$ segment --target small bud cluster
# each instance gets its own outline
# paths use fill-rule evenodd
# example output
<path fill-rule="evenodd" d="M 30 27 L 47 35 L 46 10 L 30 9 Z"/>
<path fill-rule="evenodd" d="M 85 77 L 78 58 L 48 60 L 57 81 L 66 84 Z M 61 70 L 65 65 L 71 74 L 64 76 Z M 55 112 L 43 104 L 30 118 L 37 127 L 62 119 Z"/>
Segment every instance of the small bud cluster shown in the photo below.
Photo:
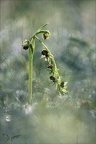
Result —
<path fill-rule="evenodd" d="M 68 91 L 66 90 L 67 88 L 66 84 L 67 86 L 67 82 L 62 81 L 59 75 L 57 67 L 53 56 L 50 52 L 51 51 L 49 51 L 45 49 L 43 49 L 41 53 L 42 55 L 45 59 L 46 61 L 47 59 L 48 64 L 47 69 L 48 69 L 50 73 L 49 72 L 50 76 L 50 80 L 53 81 L 54 84 L 56 84 L 56 86 L 59 90 L 60 93 L 63 94 L 61 93 L 65 93 Z"/>

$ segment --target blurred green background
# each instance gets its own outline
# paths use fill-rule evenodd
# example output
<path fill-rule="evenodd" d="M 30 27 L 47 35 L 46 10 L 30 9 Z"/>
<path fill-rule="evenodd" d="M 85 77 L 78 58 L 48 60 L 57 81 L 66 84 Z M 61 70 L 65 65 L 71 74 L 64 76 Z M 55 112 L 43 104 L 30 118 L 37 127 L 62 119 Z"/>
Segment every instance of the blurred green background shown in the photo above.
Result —
<path fill-rule="evenodd" d="M 0 113 L 1 135 L 0 133 L 1 144 L 10 143 L 17 144 L 15 143 L 31 144 L 40 143 L 44 144 L 49 143 L 73 143 L 84 144 L 82 143 L 91 144 L 89 143 L 95 144 L 96 138 L 95 133 L 96 135 L 96 1 L 94 0 L 25 0 L 0 0 Z M 58 91 L 56 91 L 55 87 L 50 81 L 48 72 L 46 70 L 46 63 L 41 58 L 41 52 L 42 48 L 40 44 L 36 41 L 36 48 L 34 56 L 33 86 L 33 98 L 34 102 L 32 107 L 26 105 L 27 94 L 28 90 L 27 86 L 28 84 L 28 52 L 22 49 L 22 44 L 24 40 L 30 38 L 33 33 L 41 26 L 46 23 L 48 23 L 47 28 L 51 34 L 49 39 L 44 42 L 48 47 L 54 56 L 61 76 L 64 81 L 68 81 L 68 89 L 69 93 L 63 96 L 59 96 Z M 16 138 L 16 134 L 20 134 L 20 137 Z M 14 137 L 12 142 L 11 139 L 12 135 Z"/>

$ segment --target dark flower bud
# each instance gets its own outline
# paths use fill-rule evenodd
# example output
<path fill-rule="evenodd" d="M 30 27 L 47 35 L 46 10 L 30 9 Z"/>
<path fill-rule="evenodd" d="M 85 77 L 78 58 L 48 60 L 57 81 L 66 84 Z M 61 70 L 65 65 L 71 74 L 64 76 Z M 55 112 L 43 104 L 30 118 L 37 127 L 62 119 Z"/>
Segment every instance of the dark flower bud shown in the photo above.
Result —
<path fill-rule="evenodd" d="M 25 40 L 23 44 L 22 43 L 23 49 L 27 50 L 29 48 L 30 44 L 31 43 L 27 40 Z"/>
<path fill-rule="evenodd" d="M 42 56 L 43 55 L 46 57 L 48 57 L 48 51 L 46 50 L 42 50 L 41 54 L 42 52 Z"/>
<path fill-rule="evenodd" d="M 51 64 L 46 67 L 52 70 L 53 66 L 52 64 Z"/>
<path fill-rule="evenodd" d="M 50 33 L 51 32 L 47 31 L 43 33 L 42 36 L 42 37 L 44 40 L 49 38 Z"/>
<path fill-rule="evenodd" d="M 55 78 L 56 77 L 50 76 L 50 81 L 51 79 L 54 83 L 56 81 Z"/>
<path fill-rule="evenodd" d="M 60 84 L 60 85 L 63 89 L 64 86 L 64 84 L 63 80 Z"/>

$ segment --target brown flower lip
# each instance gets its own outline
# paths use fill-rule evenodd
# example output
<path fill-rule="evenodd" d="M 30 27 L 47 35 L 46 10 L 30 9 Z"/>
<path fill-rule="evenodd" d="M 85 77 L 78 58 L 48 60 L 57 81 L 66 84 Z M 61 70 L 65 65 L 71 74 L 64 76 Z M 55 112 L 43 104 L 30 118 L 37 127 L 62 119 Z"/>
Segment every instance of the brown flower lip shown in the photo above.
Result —
<path fill-rule="evenodd" d="M 44 34 L 43 32 L 42 37 L 44 40 L 47 39 L 45 32 Z"/>
<path fill-rule="evenodd" d="M 54 76 L 50 76 L 50 78 L 54 83 L 56 81 Z"/>
<path fill-rule="evenodd" d="M 42 37 L 44 40 L 49 38 L 50 32 L 46 31 L 48 32 L 44 32 L 42 35 Z"/>
<path fill-rule="evenodd" d="M 27 46 L 23 46 L 23 49 L 27 50 L 29 48 L 28 44 Z"/>
<path fill-rule="evenodd" d="M 64 84 L 63 80 L 60 84 L 60 85 L 63 89 L 64 86 Z"/>
<path fill-rule="evenodd" d="M 47 57 L 48 57 L 48 51 L 46 50 L 42 50 L 41 54 L 42 52 L 42 56 L 43 55 Z"/>
<path fill-rule="evenodd" d="M 52 64 L 51 64 L 46 67 L 52 70 L 53 66 Z"/>

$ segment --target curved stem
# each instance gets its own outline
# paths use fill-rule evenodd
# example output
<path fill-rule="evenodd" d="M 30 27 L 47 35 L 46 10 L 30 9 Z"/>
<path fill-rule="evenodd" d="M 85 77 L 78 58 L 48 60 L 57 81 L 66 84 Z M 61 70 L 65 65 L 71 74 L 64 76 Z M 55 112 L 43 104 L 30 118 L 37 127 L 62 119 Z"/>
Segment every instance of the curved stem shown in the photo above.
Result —
<path fill-rule="evenodd" d="M 36 36 L 35 37 L 43 46 L 49 53 L 53 56 L 45 44 Z"/>
<path fill-rule="evenodd" d="M 54 57 L 51 53 L 50 51 L 44 43 L 36 36 L 35 37 L 43 46 L 49 53 L 51 58 L 52 62 L 53 63 L 56 74 L 57 78 L 59 78 L 58 67 L 57 69 L 56 63 L 54 59 Z"/>

